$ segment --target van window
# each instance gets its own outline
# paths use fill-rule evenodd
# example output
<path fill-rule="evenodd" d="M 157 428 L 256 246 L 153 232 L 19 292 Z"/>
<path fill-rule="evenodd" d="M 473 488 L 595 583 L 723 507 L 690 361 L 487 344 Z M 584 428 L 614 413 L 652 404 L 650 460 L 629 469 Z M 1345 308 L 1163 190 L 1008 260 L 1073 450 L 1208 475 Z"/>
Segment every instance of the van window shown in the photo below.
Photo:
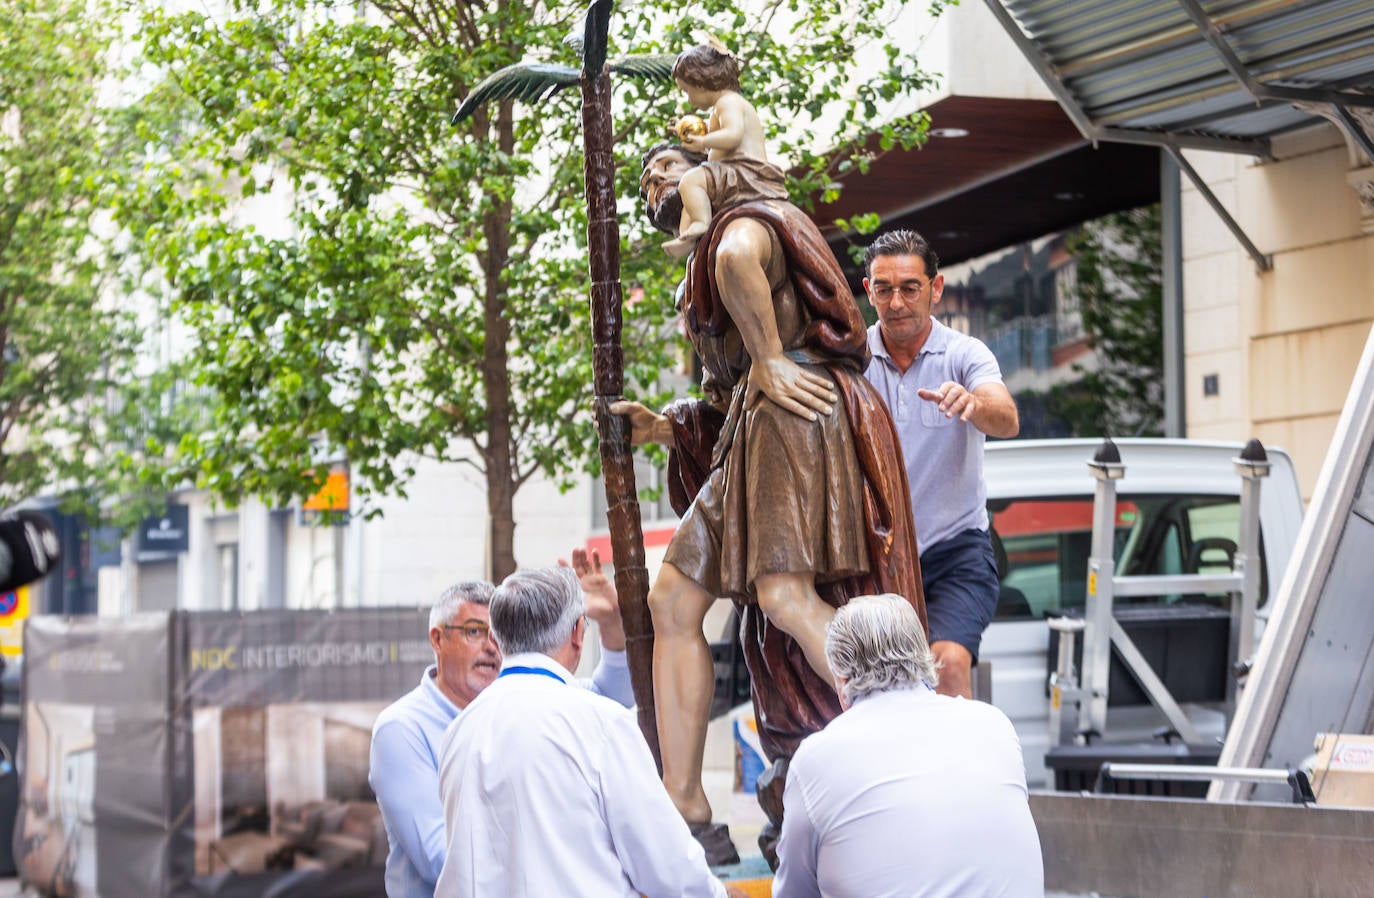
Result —
<path fill-rule="evenodd" d="M 1047 613 L 1083 607 L 1086 599 L 1086 568 L 1091 551 L 1092 501 L 1089 497 L 1031 499 L 989 502 L 994 544 L 1002 586 L 996 618 L 1041 618 Z M 1239 501 L 1235 497 L 1166 495 L 1124 498 L 1117 502 L 1113 556 L 1119 573 L 1135 575 L 1226 572 L 1232 569 L 1239 529 Z M 1228 608 L 1228 597 L 1174 594 L 1118 600 L 1135 606 L 1198 603 Z M 1260 605 L 1267 599 L 1267 579 L 1262 575 Z M 1261 572 L 1264 554 L 1261 540 Z"/>

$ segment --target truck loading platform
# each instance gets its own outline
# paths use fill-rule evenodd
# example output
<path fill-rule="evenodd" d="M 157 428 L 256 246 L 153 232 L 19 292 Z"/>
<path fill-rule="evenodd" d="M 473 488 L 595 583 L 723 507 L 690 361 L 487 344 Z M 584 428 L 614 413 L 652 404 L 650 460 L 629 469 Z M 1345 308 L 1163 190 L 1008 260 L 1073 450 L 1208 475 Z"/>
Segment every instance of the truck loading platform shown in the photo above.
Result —
<path fill-rule="evenodd" d="M 1288 898 L 1367 898 L 1374 880 L 1374 811 L 1297 805 L 1035 792 L 1029 798 L 1041 840 L 1047 896 L 1109 895 L 1136 898 L 1248 898 L 1267 895 Z M 751 898 L 769 898 L 772 881 L 761 857 L 755 856 L 717 872 Z"/>

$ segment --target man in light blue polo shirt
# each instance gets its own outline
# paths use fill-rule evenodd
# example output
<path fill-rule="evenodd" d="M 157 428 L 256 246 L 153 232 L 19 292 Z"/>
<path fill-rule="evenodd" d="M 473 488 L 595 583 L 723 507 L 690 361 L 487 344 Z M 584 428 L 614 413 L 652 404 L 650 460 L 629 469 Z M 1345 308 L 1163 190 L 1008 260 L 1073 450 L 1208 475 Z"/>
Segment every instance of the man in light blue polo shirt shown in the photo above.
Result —
<path fill-rule="evenodd" d="M 1019 416 L 992 352 L 981 341 L 945 327 L 932 317 L 932 308 L 940 302 L 944 284 L 936 254 L 921 235 L 911 230 L 896 230 L 879 235 L 866 250 L 864 286 L 880 320 L 867 332 L 872 361 L 864 374 L 887 402 L 899 434 L 909 483 L 933 652 L 940 665 L 939 690 L 945 694 L 971 696 L 971 669 L 977 658 L 982 632 L 992 618 L 998 598 L 998 576 L 989 534 L 983 466 L 984 436 L 1011 438 L 1019 433 Z"/>
<path fill-rule="evenodd" d="M 378 800 L 389 842 L 385 879 L 387 898 L 432 898 L 447 848 L 437 766 L 446 726 L 499 675 L 503 659 L 490 633 L 488 607 L 494 586 L 486 581 L 466 581 L 446 589 L 431 610 L 429 637 L 437 662 L 425 670 L 417 687 L 380 713 L 373 729 L 368 780 Z M 628 706 L 634 705 L 624 648 L 625 642 L 614 587 L 603 572 L 597 552 L 573 551 L 573 566 L 586 593 L 587 616 L 597 623 L 603 651 L 593 677 L 581 685 Z"/>

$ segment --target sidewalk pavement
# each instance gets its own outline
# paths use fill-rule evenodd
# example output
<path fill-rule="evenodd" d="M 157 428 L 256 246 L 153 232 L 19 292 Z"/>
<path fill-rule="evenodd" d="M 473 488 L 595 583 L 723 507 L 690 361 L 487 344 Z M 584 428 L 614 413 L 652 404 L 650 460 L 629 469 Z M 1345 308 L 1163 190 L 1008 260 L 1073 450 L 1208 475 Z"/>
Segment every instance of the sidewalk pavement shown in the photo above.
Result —
<path fill-rule="evenodd" d="M 22 888 L 17 878 L 2 878 L 0 882 L 0 898 L 37 898 L 37 893 L 31 891 L 26 893 Z M 1089 896 L 1072 895 L 1068 893 L 1054 892 L 1046 892 L 1046 898 L 1103 898 L 1095 893 Z"/>

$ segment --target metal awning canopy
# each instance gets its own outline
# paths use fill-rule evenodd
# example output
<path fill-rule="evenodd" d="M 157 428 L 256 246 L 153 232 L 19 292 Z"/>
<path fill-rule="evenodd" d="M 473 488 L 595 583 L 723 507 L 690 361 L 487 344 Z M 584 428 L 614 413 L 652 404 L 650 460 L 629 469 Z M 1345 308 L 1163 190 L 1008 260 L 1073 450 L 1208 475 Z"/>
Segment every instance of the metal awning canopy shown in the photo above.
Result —
<path fill-rule="evenodd" d="M 1058 101 L 949 96 L 928 107 L 933 137 L 920 149 L 878 153 L 867 174 L 847 173 L 839 200 L 814 212 L 856 290 L 862 273 L 846 252 L 850 244 L 868 242 L 836 227 L 835 220 L 875 211 L 886 227 L 911 227 L 929 236 L 946 264 L 953 264 L 1115 211 L 1161 200 L 1159 151 L 1169 154 L 1263 271 L 1273 263 L 1248 237 L 1179 151 L 1192 148 L 1272 158 L 1272 139 L 1325 119 L 1339 125 L 1349 140 L 1374 162 L 1374 0 L 983 0 Z"/>
<path fill-rule="evenodd" d="M 1369 0 L 985 0 L 987 5 L 1046 83 L 1082 134 L 1090 140 L 1159 145 L 1170 149 L 1193 148 L 1270 156 L 1271 138 L 1310 124 L 1317 115 L 1334 122 L 1374 161 L 1374 3 Z"/>

